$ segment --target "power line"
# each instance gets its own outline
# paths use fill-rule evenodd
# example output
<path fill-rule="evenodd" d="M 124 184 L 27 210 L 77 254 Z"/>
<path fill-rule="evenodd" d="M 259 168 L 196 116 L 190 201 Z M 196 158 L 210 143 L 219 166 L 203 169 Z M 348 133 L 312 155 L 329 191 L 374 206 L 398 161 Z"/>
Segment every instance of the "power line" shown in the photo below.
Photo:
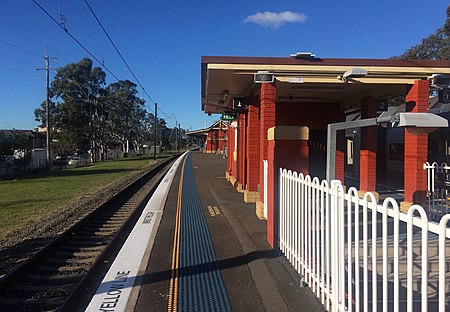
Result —
<path fill-rule="evenodd" d="M 35 56 L 39 58 L 42 58 L 42 56 L 37 54 L 33 52 L 18 46 L 5 40 L 1 39 L 0 40 L 0 41 L 13 47 L 29 54 Z"/>
<path fill-rule="evenodd" d="M 145 89 L 137 77 L 134 73 L 122 54 L 117 47 L 99 19 L 90 5 L 87 0 L 84 0 L 87 6 L 99 25 L 118 54 L 138 84 L 142 89 L 144 93 L 149 99 L 154 105 L 156 103 L 155 102 Z M 165 116 L 168 118 L 174 118 L 174 114 L 169 115 L 167 114 L 158 107 L 157 109 Z M 149 108 L 151 111 L 150 107 Z"/>
<path fill-rule="evenodd" d="M 30 64 L 26 62 L 25 62 L 13 57 L 0 53 L 0 56 L 2 56 L 22 64 L 27 65 L 31 67 L 36 68 L 36 66 Z"/>
<path fill-rule="evenodd" d="M 7 67 L 9 66 L 0 65 L 1 68 L 3 68 L 13 71 L 26 75 L 35 77 L 36 78 L 41 80 L 45 80 L 44 79 L 37 75 L 34 75 L 28 72 L 23 71 L 15 69 L 16 68 Z"/>
<path fill-rule="evenodd" d="M 44 46 L 50 50 L 54 51 L 57 54 L 59 54 L 57 50 L 51 47 L 47 44 L 40 40 L 36 38 L 17 28 L 16 27 L 9 24 L 2 20 L 0 20 L 0 23 L 5 25 L 28 38 Z M 55 61 L 55 63 L 60 64 L 55 60 L 49 60 L 51 61 Z"/>
<path fill-rule="evenodd" d="M 99 25 L 120 57 L 132 75 L 139 85 L 143 90 L 153 104 L 155 103 L 151 97 L 143 87 L 139 80 L 134 73 L 117 47 L 105 29 L 93 10 L 89 4 L 87 0 L 84 0 L 90 11 L 93 15 Z"/>
<path fill-rule="evenodd" d="M 81 47 L 102 66 L 109 73 L 118 81 L 121 80 L 110 70 L 92 53 L 78 40 L 64 27 L 57 21 L 53 17 L 49 12 L 38 3 L 34 0 L 33 1 L 47 16 L 65 32 Z M 112 40 L 99 20 L 92 9 L 87 1 L 85 0 L 86 4 L 104 32 L 119 55 L 137 82 L 142 89 L 144 93 L 149 99 L 154 105 L 155 102 L 142 85 L 120 52 Z M 162 114 L 169 118 L 172 118 L 168 115 L 159 108 L 157 108 Z M 149 106 L 148 108 L 153 111 Z M 156 116 L 156 112 L 154 112 Z"/>
<path fill-rule="evenodd" d="M 92 53 L 78 40 L 64 27 L 49 14 L 40 4 L 35 1 L 37 0 L 33 0 L 34 3 L 50 18 L 68 35 L 81 47 L 92 57 L 109 73 L 118 81 L 120 81 L 120 79 L 108 68 Z"/>

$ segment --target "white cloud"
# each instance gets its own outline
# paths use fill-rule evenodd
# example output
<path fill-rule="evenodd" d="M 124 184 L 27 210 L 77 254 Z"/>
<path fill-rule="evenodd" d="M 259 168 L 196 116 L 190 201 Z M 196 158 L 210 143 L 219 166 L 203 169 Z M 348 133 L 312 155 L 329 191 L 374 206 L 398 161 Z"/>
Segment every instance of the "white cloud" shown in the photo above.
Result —
<path fill-rule="evenodd" d="M 302 13 L 296 13 L 289 11 L 278 13 L 265 11 L 264 13 L 259 12 L 253 15 L 248 16 L 244 21 L 246 23 L 252 22 L 264 27 L 272 28 L 273 29 L 277 29 L 283 25 L 287 23 L 301 23 L 306 21 L 306 15 Z"/>

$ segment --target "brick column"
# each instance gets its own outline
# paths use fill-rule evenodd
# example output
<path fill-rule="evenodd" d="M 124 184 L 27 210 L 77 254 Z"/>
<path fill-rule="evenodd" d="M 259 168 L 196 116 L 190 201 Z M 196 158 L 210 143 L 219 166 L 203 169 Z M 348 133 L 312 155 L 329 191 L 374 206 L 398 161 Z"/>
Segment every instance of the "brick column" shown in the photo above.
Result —
<path fill-rule="evenodd" d="M 238 138 L 237 133 L 237 122 L 235 121 L 233 122 L 232 122 L 228 132 L 229 132 L 229 147 L 228 156 L 230 165 L 229 170 L 230 168 L 229 175 L 229 180 L 233 186 L 234 187 L 236 187 L 237 183 L 238 172 L 237 159 L 238 152 L 237 149 L 237 142 Z"/>
<path fill-rule="evenodd" d="M 249 107 L 247 118 L 247 143 L 246 156 L 247 160 L 246 165 L 246 185 L 244 193 L 244 201 L 248 203 L 256 203 L 260 196 L 258 191 L 260 159 L 260 153 L 259 146 L 260 142 L 259 131 L 259 104 L 257 99 L 251 99 L 251 103 Z M 255 103 L 255 105 L 251 104 Z"/>
<path fill-rule="evenodd" d="M 227 140 L 226 144 L 227 148 L 227 160 L 226 177 L 228 180 L 231 175 L 232 167 L 232 151 L 233 151 L 232 147 L 234 146 L 233 137 L 234 133 L 234 129 L 232 127 L 232 122 L 228 122 Z"/>
<path fill-rule="evenodd" d="M 244 187 L 246 183 L 246 177 L 245 173 L 246 169 L 246 114 L 238 114 L 238 151 L 237 155 L 238 168 L 238 172 L 237 176 L 238 182 L 236 186 L 236 190 L 240 192 L 244 192 Z"/>
<path fill-rule="evenodd" d="M 428 134 L 412 134 L 405 130 L 404 170 L 404 202 L 401 203 L 401 211 L 407 211 L 412 204 L 423 204 L 426 202 L 427 178 L 427 174 L 422 165 L 428 160 Z M 411 112 L 428 112 L 429 87 L 429 80 L 417 80 L 407 95 L 406 100 L 407 110 Z"/>
<path fill-rule="evenodd" d="M 335 172 L 335 179 L 340 180 L 344 185 L 345 169 L 345 147 L 346 142 L 345 137 L 345 131 L 337 131 L 336 138 L 336 151 Z"/>
<path fill-rule="evenodd" d="M 361 128 L 360 164 L 360 196 L 363 197 L 365 192 L 369 191 L 374 193 L 377 198 L 376 190 L 376 159 L 377 137 L 377 126 L 373 126 L 371 127 L 365 127 Z M 377 108 L 377 104 L 375 99 L 371 97 L 366 97 L 362 99 L 361 108 L 361 119 L 373 118 L 376 117 Z"/>
<path fill-rule="evenodd" d="M 256 205 L 256 215 L 261 219 L 265 218 L 263 216 L 264 187 L 264 175 L 263 160 L 267 159 L 268 153 L 268 146 L 267 133 L 268 129 L 275 126 L 276 89 L 273 84 L 264 83 L 261 85 L 260 104 L 260 113 L 259 136 L 260 140 L 259 169 L 259 176 L 260 198 Z"/>
<path fill-rule="evenodd" d="M 279 196 L 278 191 L 279 169 L 284 168 L 296 171 L 299 173 L 308 174 L 308 158 L 309 152 L 308 147 L 309 131 L 308 127 L 290 126 L 276 126 L 268 129 L 268 187 L 267 191 L 268 205 L 267 232 L 267 240 L 274 249 L 278 249 L 279 225 Z"/>

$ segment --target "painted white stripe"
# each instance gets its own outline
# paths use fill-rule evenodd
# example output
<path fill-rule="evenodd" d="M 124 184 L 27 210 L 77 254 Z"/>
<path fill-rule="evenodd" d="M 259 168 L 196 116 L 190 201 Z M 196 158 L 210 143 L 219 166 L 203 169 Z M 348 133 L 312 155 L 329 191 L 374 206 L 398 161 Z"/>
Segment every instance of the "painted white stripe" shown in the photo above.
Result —
<path fill-rule="evenodd" d="M 187 153 L 186 152 L 176 160 L 148 202 L 143 212 L 117 256 L 92 299 L 86 311 L 106 311 L 110 312 L 125 311 L 130 297 L 135 280 L 139 273 L 140 266 L 147 249 L 152 249 L 156 234 L 161 220 L 164 207 L 170 187 L 179 165 Z"/>

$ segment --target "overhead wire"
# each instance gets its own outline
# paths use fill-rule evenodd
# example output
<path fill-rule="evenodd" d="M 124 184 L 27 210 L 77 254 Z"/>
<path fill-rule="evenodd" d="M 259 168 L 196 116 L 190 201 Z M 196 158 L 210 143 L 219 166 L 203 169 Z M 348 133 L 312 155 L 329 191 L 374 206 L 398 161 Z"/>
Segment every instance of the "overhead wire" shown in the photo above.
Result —
<path fill-rule="evenodd" d="M 143 87 L 139 80 L 134 73 L 123 56 L 102 24 L 95 13 L 92 8 L 89 4 L 87 0 L 84 0 L 87 6 L 99 25 L 116 51 L 130 72 L 139 85 L 140 86 L 151 101 L 154 105 L 155 102 Z"/>
<path fill-rule="evenodd" d="M 87 0 L 84 0 L 84 1 L 92 14 L 99 25 L 118 54 L 138 84 L 142 89 L 144 93 L 149 99 L 154 105 L 156 103 L 155 102 L 145 89 L 131 68 L 128 63 L 125 59 L 122 54 L 117 47 L 99 19 Z M 167 114 L 158 107 L 157 109 L 165 116 L 168 118 L 174 118 Z"/>
<path fill-rule="evenodd" d="M 0 53 L 0 56 L 2 56 L 6 58 L 10 59 L 14 61 L 31 67 L 36 68 L 38 67 L 36 66 L 35 66 L 26 62 L 10 56 L 6 55 L 2 53 Z"/>
<path fill-rule="evenodd" d="M 0 19 L 0 23 L 3 24 L 17 32 L 43 46 L 45 46 L 45 48 L 53 51 L 57 54 L 61 54 L 56 49 L 50 46 L 46 43 L 36 38 L 8 23 L 3 20 Z M 50 61 L 60 65 L 60 64 L 55 58 L 51 58 Z M 67 63 L 69 63 L 69 61 L 63 57 L 59 56 L 57 57 L 60 58 L 66 62 Z"/>
<path fill-rule="evenodd" d="M 52 15 L 46 10 L 35 0 L 32 1 L 50 18 L 68 35 L 82 48 L 93 58 L 109 73 L 118 81 L 120 81 L 120 79 L 106 66 L 91 52 L 78 40 L 64 27 L 54 19 Z"/>
<path fill-rule="evenodd" d="M 25 75 L 32 76 L 38 79 L 45 81 L 43 78 L 37 75 L 34 75 L 28 72 L 22 71 L 17 69 L 2 65 L 0 65 L 1 68 L 3 68 L 20 73 Z"/>
<path fill-rule="evenodd" d="M 35 53 L 19 46 L 2 39 L 0 39 L 0 41 L 15 48 L 20 50 L 31 55 L 38 57 L 38 58 L 42 58 L 42 56 Z"/>
<path fill-rule="evenodd" d="M 63 27 L 50 13 L 35 0 L 32 1 L 60 28 L 69 36 L 84 50 L 93 58 L 109 73 L 118 81 L 120 80 L 112 71 L 91 52 L 77 39 L 69 32 L 67 28 Z M 142 85 L 120 52 L 117 47 L 114 43 L 97 17 L 87 1 L 85 0 L 86 4 L 104 32 L 128 69 L 140 86 L 145 94 L 154 105 L 155 102 Z M 158 107 L 157 109 L 165 116 L 169 118 L 172 118 Z M 154 110 L 148 107 L 154 114 Z"/>

